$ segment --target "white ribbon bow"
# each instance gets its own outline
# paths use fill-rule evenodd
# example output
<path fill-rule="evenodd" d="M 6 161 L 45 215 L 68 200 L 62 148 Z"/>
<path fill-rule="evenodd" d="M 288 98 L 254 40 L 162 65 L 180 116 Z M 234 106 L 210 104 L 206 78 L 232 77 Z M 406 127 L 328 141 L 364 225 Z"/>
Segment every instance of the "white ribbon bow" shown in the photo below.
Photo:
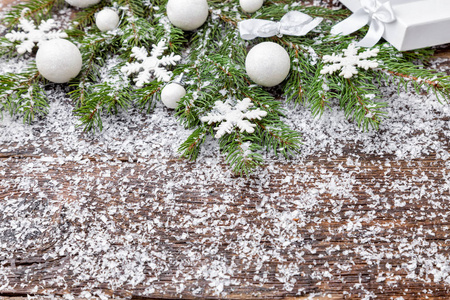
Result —
<path fill-rule="evenodd" d="M 284 15 L 279 22 L 257 19 L 253 19 L 241 21 L 238 25 L 241 37 L 246 40 L 250 40 L 259 37 L 266 37 L 286 35 L 303 36 L 316 27 L 322 20 L 322 18 L 316 18 L 314 19 L 308 15 L 297 11 L 291 11 Z"/>
<path fill-rule="evenodd" d="M 370 24 L 369 30 L 366 36 L 355 45 L 362 47 L 372 47 L 380 40 L 385 30 L 385 24 L 393 22 L 397 19 L 396 18 L 390 2 L 389 0 L 360 0 L 362 8 L 356 11 L 348 18 L 334 26 L 331 31 L 332 34 L 340 34 L 347 35 L 353 33 L 367 24 Z"/>

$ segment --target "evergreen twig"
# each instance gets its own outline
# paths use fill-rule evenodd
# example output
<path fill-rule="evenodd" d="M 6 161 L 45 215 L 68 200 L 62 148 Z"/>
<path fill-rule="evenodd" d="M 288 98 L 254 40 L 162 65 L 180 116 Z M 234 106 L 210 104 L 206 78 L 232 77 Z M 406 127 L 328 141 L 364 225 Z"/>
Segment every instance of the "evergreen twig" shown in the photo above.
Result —
<path fill-rule="evenodd" d="M 315 17 L 321 17 L 325 19 L 320 26 L 305 36 L 297 37 L 293 36 L 273 37 L 268 39 L 284 47 L 291 58 L 291 72 L 278 89 L 268 89 L 254 85 L 245 72 L 245 60 L 248 50 L 254 45 L 267 39 L 241 40 L 237 29 L 239 21 L 254 17 L 241 11 L 236 0 L 209 0 L 210 14 L 206 23 L 196 31 L 188 33 L 172 26 L 167 18 L 165 8 L 168 0 L 117 0 L 117 7 L 121 17 L 119 28 L 112 32 L 102 33 L 94 25 L 94 15 L 108 4 L 106 0 L 90 7 L 78 10 L 68 33 L 71 40 L 79 46 L 84 62 L 81 73 L 70 84 L 70 95 L 74 101 L 74 111 L 86 131 L 102 130 L 104 115 L 115 114 L 132 106 L 136 106 L 150 113 L 158 101 L 165 83 L 155 80 L 140 88 L 135 87 L 132 80 L 120 72 L 121 67 L 132 60 L 130 55 L 134 46 L 149 49 L 163 39 L 167 41 L 168 51 L 183 55 L 183 63 L 171 69 L 174 75 L 185 74 L 187 94 L 182 98 L 175 113 L 182 125 L 192 130 L 191 134 L 179 148 L 180 156 L 195 161 L 206 139 L 215 135 L 218 123 L 204 123 L 200 119 L 214 110 L 216 101 L 235 103 L 245 98 L 250 99 L 252 108 L 264 112 L 265 118 L 250 120 L 254 127 L 254 133 L 234 128 L 217 139 L 218 146 L 227 163 L 236 174 L 247 175 L 264 164 L 263 151 L 289 158 L 301 150 L 301 134 L 293 130 L 283 122 L 282 95 L 287 102 L 308 107 L 314 116 L 321 116 L 325 110 L 336 106 L 344 111 L 346 118 L 353 121 L 364 130 L 377 129 L 386 114 L 384 110 L 387 104 L 383 102 L 380 87 L 387 85 L 397 86 L 399 90 L 412 88 L 418 93 L 424 91 L 435 94 L 443 102 L 450 98 L 450 76 L 424 67 L 433 53 L 430 48 L 401 53 L 386 43 L 376 46 L 380 50 L 377 57 L 379 67 L 372 70 L 358 70 L 358 74 L 349 79 L 337 75 L 321 74 L 324 56 L 340 52 L 367 32 L 367 27 L 352 35 L 346 36 L 328 34 L 334 24 L 348 17 L 352 13 L 347 10 L 333 10 L 322 7 L 309 6 L 286 0 L 268 0 L 257 14 L 257 18 L 278 21 L 287 11 L 297 10 Z M 29 122 L 47 113 L 49 104 L 43 86 L 44 81 L 33 63 L 28 69 L 17 74 L 8 73 L 0 76 L 0 112 L 23 116 L 24 120 Z M 16 30 L 20 17 L 32 18 L 37 22 L 50 17 L 64 4 L 64 0 L 31 0 L 13 7 L 3 19 L 8 31 Z M 13 56 L 15 44 L 0 36 L 0 56 Z"/>

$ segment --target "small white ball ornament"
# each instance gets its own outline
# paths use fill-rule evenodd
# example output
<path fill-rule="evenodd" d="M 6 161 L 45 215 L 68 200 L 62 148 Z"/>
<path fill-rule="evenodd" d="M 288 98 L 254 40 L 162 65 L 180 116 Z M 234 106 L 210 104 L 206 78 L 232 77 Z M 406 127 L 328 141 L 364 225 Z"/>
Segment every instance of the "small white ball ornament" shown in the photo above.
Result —
<path fill-rule="evenodd" d="M 99 30 L 103 32 L 112 30 L 116 28 L 117 28 L 120 19 L 118 13 L 114 10 L 109 8 L 105 8 L 99 12 L 96 16 L 95 21 L 97 26 Z"/>
<path fill-rule="evenodd" d="M 262 7 L 263 4 L 263 0 L 240 0 L 239 2 L 242 10 L 245 12 L 249 13 L 253 13 L 255 12 Z"/>
<path fill-rule="evenodd" d="M 248 76 L 256 83 L 259 85 L 267 87 L 272 87 L 281 83 L 287 76 L 290 70 L 290 58 L 286 50 L 278 44 L 271 42 L 263 42 L 253 47 L 248 53 L 245 61 L 245 65 Z"/>
<path fill-rule="evenodd" d="M 208 7 L 207 0 L 169 0 L 166 7 L 167 11 L 167 15 L 171 23 L 175 26 L 181 29 L 186 31 L 190 31 L 194 30 L 198 28 L 204 24 L 208 16 Z"/>
<path fill-rule="evenodd" d="M 82 57 L 80 52 L 76 45 L 75 45 L 69 41 L 62 39 L 54 39 L 42 43 L 39 48 L 36 55 L 36 64 L 38 70 L 42 76 L 50 81 L 57 83 L 62 83 L 67 82 L 78 75 L 82 66 Z"/>
<path fill-rule="evenodd" d="M 164 87 L 161 93 L 161 99 L 164 105 L 168 108 L 174 109 L 178 107 L 178 103 L 182 97 L 186 95 L 186 91 L 184 87 L 180 84 L 175 82 L 169 84 Z"/>
<path fill-rule="evenodd" d="M 71 5 L 76 7 L 83 8 L 93 5 L 94 5 L 100 2 L 102 0 L 65 0 L 67 3 Z"/>

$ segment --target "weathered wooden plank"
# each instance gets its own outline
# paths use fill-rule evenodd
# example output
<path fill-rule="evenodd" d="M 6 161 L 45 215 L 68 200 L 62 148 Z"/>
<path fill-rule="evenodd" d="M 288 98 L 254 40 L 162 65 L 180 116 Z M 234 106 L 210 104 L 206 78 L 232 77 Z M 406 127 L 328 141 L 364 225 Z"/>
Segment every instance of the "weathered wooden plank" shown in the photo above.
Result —
<path fill-rule="evenodd" d="M 354 286 L 361 284 L 367 292 L 376 293 L 380 298 L 402 295 L 409 297 L 419 297 L 424 289 L 432 290 L 431 296 L 444 298 L 448 293 L 448 286 L 442 283 L 424 282 L 406 278 L 407 272 L 400 269 L 405 260 L 394 250 L 404 244 L 403 240 L 410 244 L 418 237 L 429 243 L 437 243 L 442 250 L 439 254 L 448 255 L 449 243 L 447 231 L 442 229 L 449 222 L 428 217 L 448 211 L 449 190 L 442 192 L 442 202 L 436 206 L 424 196 L 401 206 L 382 207 L 376 208 L 364 189 L 371 186 L 376 194 L 401 198 L 413 189 L 422 189 L 427 192 L 427 185 L 432 182 L 434 186 L 445 185 L 445 180 L 438 174 L 449 171 L 445 167 L 446 161 L 430 156 L 410 161 L 392 161 L 389 167 L 380 168 L 380 164 L 371 162 L 387 158 L 373 157 L 363 159 L 358 179 L 365 188 L 355 187 L 351 198 L 325 193 L 320 195 L 320 207 L 313 207 L 307 210 L 309 222 L 299 225 L 303 220 L 292 218 L 292 235 L 286 234 L 294 239 L 299 236 L 304 237 L 286 248 L 271 245 L 274 235 L 269 233 L 258 242 L 271 250 L 280 251 L 281 262 L 273 257 L 263 268 L 268 277 L 266 282 L 260 285 L 250 279 L 257 273 L 255 264 L 248 269 L 244 267 L 251 259 L 243 257 L 235 258 L 235 249 L 228 247 L 246 234 L 246 226 L 237 226 L 231 230 L 225 227 L 231 222 L 243 217 L 255 227 L 266 226 L 268 230 L 275 229 L 277 224 L 256 210 L 263 195 L 281 191 L 288 200 L 300 196 L 294 182 L 288 184 L 293 187 L 290 195 L 282 178 L 273 177 L 273 182 L 269 187 L 263 188 L 246 181 L 236 191 L 234 202 L 230 203 L 225 201 L 226 211 L 218 220 L 217 226 L 225 228 L 221 233 L 216 253 L 200 255 L 198 261 L 191 261 L 192 265 L 182 265 L 193 272 L 210 263 L 214 254 L 235 262 L 243 272 L 232 278 L 247 281 L 247 285 L 236 284 L 226 287 L 227 297 L 231 299 L 268 297 L 273 298 L 293 297 L 297 292 L 286 292 L 286 287 L 275 278 L 279 267 L 291 261 L 300 269 L 301 274 L 296 275 L 295 290 L 304 289 L 304 294 L 325 293 L 340 298 Z M 99 198 L 100 193 L 92 192 L 109 182 L 118 185 L 122 176 L 129 175 L 129 190 L 123 207 L 130 206 L 129 211 L 111 219 L 116 225 L 118 235 L 133 232 L 135 227 L 144 226 L 146 217 L 159 217 L 161 223 L 169 224 L 157 230 L 157 237 L 148 237 L 143 241 L 133 237 L 133 242 L 149 248 L 156 244 L 159 252 L 166 252 L 170 260 L 167 270 L 160 273 L 154 285 L 164 290 L 164 294 L 156 292 L 150 297 L 163 298 L 176 298 L 178 294 L 170 285 L 177 271 L 177 262 L 184 260 L 186 250 L 191 253 L 193 248 L 211 251 L 214 247 L 214 237 L 210 225 L 215 221 L 211 219 L 194 227 L 176 230 L 175 223 L 192 209 L 224 203 L 224 195 L 230 193 L 229 187 L 216 183 L 213 191 L 204 196 L 205 184 L 198 178 L 187 186 L 180 186 L 172 204 L 185 210 L 172 215 L 164 210 L 152 210 L 151 206 L 157 203 L 162 206 L 167 205 L 167 194 L 157 188 L 192 166 L 176 160 L 170 161 L 164 174 L 152 174 L 150 166 L 136 162 L 116 162 L 104 166 L 94 159 L 81 163 L 65 163 L 62 168 L 49 165 L 47 170 L 33 174 L 38 186 L 47 186 L 51 180 L 58 190 L 46 190 L 45 194 L 60 205 L 60 210 L 48 219 L 54 224 L 38 236 L 29 238 L 40 240 L 25 251 L 17 251 L 2 267 L 11 271 L 8 281 L 23 287 L 2 291 L 2 295 L 26 295 L 36 286 L 43 286 L 34 293 L 39 294 L 49 290 L 58 295 L 68 291 L 76 294 L 88 285 L 90 290 L 101 288 L 107 293 L 123 297 L 138 297 L 145 289 L 146 285 L 124 286 L 113 292 L 93 279 L 86 279 L 78 284 L 70 281 L 76 278 L 66 265 L 75 257 L 66 256 L 45 258 L 46 254 L 54 252 L 63 237 L 68 238 L 60 231 L 75 231 L 88 234 L 91 216 L 84 221 L 68 220 L 65 211 L 82 196 L 90 195 L 89 201 L 82 203 L 91 211 L 102 211 L 122 200 L 123 195 L 111 193 L 107 201 Z M 314 165 L 333 172 L 350 173 L 355 171 L 355 165 L 342 170 L 342 163 L 346 161 L 346 156 L 328 161 L 326 157 L 318 157 L 301 164 L 275 164 L 285 174 L 295 174 L 302 167 L 316 176 L 308 182 L 301 182 L 301 189 L 311 188 L 320 181 L 320 174 L 314 174 Z M 384 232 L 376 232 L 376 241 L 369 236 L 370 244 L 367 249 L 392 249 L 394 257 L 382 258 L 372 265 L 359 255 L 350 252 L 359 245 L 372 226 L 386 228 Z M 3 177 L 12 182 L 20 180 L 25 174 L 13 171 L 36 161 L 34 157 L 11 157 L 6 159 L 8 167 Z M 188 290 L 183 293 L 183 297 L 216 298 L 208 290 L 209 282 L 189 280 L 184 283 L 204 287 L 204 291 L 199 296 Z M 372 217 L 361 223 L 361 228 L 355 232 L 342 230 L 355 215 L 364 216 L 368 213 L 375 213 Z M 77 186 L 77 195 L 73 195 L 71 183 L 65 180 L 66 174 L 76 174 L 81 169 L 89 169 L 84 175 L 93 179 L 81 179 Z M 417 179 L 417 183 L 401 192 L 389 190 L 390 183 L 407 178 Z M 37 197 L 37 194 L 25 193 L 17 186 L 11 186 L 2 194 L 1 199 L 19 194 L 23 197 Z M 377 277 L 385 270 L 388 263 L 391 267 L 392 286 L 385 281 L 377 282 Z M 325 272 L 334 269 L 334 280 L 313 279 L 313 272 Z M 68 288 L 64 290 L 50 283 L 55 274 L 63 276 Z M 314 253 L 303 254 L 301 263 L 294 258 L 297 248 L 312 247 Z M 340 270 L 335 266 L 352 262 L 350 271 Z M 137 205 L 147 197 L 153 197 L 148 207 Z M 271 203 L 275 209 L 286 210 L 286 203 Z M 113 242 L 110 247 L 126 247 L 126 242 Z M 421 183 L 414 174 L 418 172 L 428 178 Z M 179 240 L 173 237 L 188 232 L 189 238 Z M 112 173 L 107 180 L 100 175 L 107 169 Z M 341 202 L 339 213 L 333 213 L 337 202 Z M 147 267 L 143 272 L 149 276 L 153 270 Z M 321 221 L 320 225 L 314 222 L 315 217 Z M 142 179 L 141 174 L 146 174 L 147 179 Z M 207 174 L 208 166 L 202 166 Z M 98 182 L 91 187 L 90 182 Z"/>
<path fill-rule="evenodd" d="M 45 129 L 48 124 L 40 122 L 32 128 L 30 142 L 12 141 L 0 145 L 0 298 L 23 299 L 29 295 L 62 297 L 68 294 L 83 300 L 95 295 L 122 297 L 130 299 L 219 299 L 303 299 L 310 296 L 325 299 L 376 297 L 380 299 L 411 298 L 447 299 L 449 294 L 450 227 L 449 159 L 432 150 L 416 159 L 400 159 L 392 154 L 379 155 L 367 153 L 358 142 L 346 142 L 341 155 L 328 155 L 327 151 L 290 161 L 270 160 L 268 166 L 245 180 L 232 175 L 219 160 L 200 159 L 195 165 L 166 153 L 166 146 L 155 145 L 151 155 L 107 146 L 115 139 Z M 129 130 L 116 137 L 118 143 L 128 143 L 128 135 L 144 142 L 149 135 L 144 124 L 125 123 Z M 450 152 L 448 128 L 442 128 L 436 136 L 445 151 Z M 153 135 L 169 140 L 166 128 L 155 126 Z M 441 50 L 438 57 L 448 58 L 448 50 Z M 77 145 L 96 150 L 79 152 Z M 444 115 L 440 121 L 449 122 Z"/>

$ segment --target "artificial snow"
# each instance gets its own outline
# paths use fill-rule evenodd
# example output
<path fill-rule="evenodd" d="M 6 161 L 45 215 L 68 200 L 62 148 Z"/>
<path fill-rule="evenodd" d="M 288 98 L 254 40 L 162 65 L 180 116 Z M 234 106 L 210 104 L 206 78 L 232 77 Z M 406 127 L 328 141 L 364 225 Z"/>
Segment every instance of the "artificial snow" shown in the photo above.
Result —
<path fill-rule="evenodd" d="M 73 103 L 66 95 L 65 86 L 52 84 L 46 87 L 50 102 L 49 115 L 29 125 L 5 112 L 0 122 L 0 192 L 6 191 L 0 204 L 0 291 L 10 291 L 15 289 L 8 279 L 32 266 L 18 264 L 23 255 L 41 257 L 44 263 L 33 266 L 44 271 L 53 266 L 45 281 L 39 281 L 30 273 L 23 273 L 23 285 L 35 283 L 28 291 L 37 293 L 44 287 L 58 294 L 66 292 L 69 276 L 81 292 L 63 294 L 64 299 L 97 297 L 105 300 L 117 291 L 116 297 L 147 296 L 173 294 L 201 297 L 212 295 L 224 297 L 244 286 L 256 286 L 254 297 L 263 296 L 257 290 L 266 283 L 277 282 L 279 289 L 292 294 L 314 296 L 314 288 L 301 287 L 297 291 L 295 283 L 304 277 L 317 286 L 344 281 L 342 274 L 354 274 L 354 289 L 343 291 L 343 296 L 371 299 L 376 295 L 366 287 L 376 285 L 381 293 L 389 287 L 394 288 L 406 277 L 425 283 L 419 298 L 433 297 L 433 282 L 450 286 L 450 258 L 447 254 L 448 226 L 444 225 L 449 219 L 449 203 L 443 200 L 450 187 L 449 158 L 450 108 L 431 95 L 420 95 L 390 87 L 382 88 L 387 106 L 388 118 L 381 123 L 379 131 L 363 132 L 346 119 L 337 102 L 319 118 L 313 118 L 308 109 L 283 103 L 286 113 L 284 121 L 303 134 L 302 152 L 290 160 L 267 155 L 267 165 L 248 178 L 236 178 L 224 164 L 215 139 L 207 138 L 196 164 L 178 158 L 177 147 L 192 133 L 178 124 L 173 112 L 159 103 L 150 115 L 136 109 L 103 118 L 103 132 L 95 134 L 84 133 L 73 113 Z M 0 73 L 21 72 L 29 61 L 23 58 L 8 60 L 1 58 Z M 424 173 L 420 168 L 425 156 L 446 165 Z M 384 180 L 362 181 L 375 168 L 386 170 Z M 420 203 L 423 209 L 406 209 L 404 215 L 395 215 L 395 209 L 410 203 Z M 359 246 L 350 249 L 330 242 L 336 238 Z M 321 265 L 309 260 L 312 254 L 332 260 Z M 361 264 L 374 265 L 373 274 L 361 272 Z M 417 167 L 417 171 L 403 172 L 409 166 Z M 411 227 L 402 226 L 405 222 L 418 224 Z M 244 272 L 252 272 L 253 276 L 238 276 Z M 232 252 L 233 256 L 224 256 L 224 250 Z M 242 199 L 242 195 L 251 195 L 252 199 Z"/>
<path fill-rule="evenodd" d="M 0 124 L 1 154 L 20 153 L 26 157 L 0 161 L 2 165 L 15 165 L 14 169 L 1 169 L 0 189 L 18 192 L 6 195 L 0 206 L 0 255 L 5 263 L 25 249 L 30 256 L 44 244 L 54 244 L 43 259 L 66 257 L 66 267 L 55 271 L 51 278 L 53 287 L 63 287 L 68 275 L 85 285 L 86 292 L 103 288 L 114 290 L 129 290 L 138 285 L 146 286 L 141 295 L 164 293 L 174 289 L 180 293 L 186 293 L 186 286 L 198 285 L 190 294 L 199 297 L 208 291 L 223 297 L 237 286 L 262 284 L 268 281 L 267 262 L 277 260 L 279 264 L 275 277 L 285 291 L 302 294 L 302 290 L 293 290 L 298 276 L 310 276 L 314 283 L 338 279 L 340 272 L 352 271 L 355 259 L 374 265 L 391 256 L 403 262 L 398 268 L 416 280 L 450 283 L 449 258 L 439 243 L 431 243 L 425 238 L 439 228 L 414 226 L 403 234 L 404 240 L 393 234 L 397 221 L 390 218 L 390 209 L 403 206 L 410 201 L 422 201 L 429 211 L 408 211 L 408 218 L 438 222 L 449 218 L 447 202 L 437 201 L 449 189 L 450 175 L 446 169 L 438 169 L 432 174 L 402 174 L 392 168 L 389 174 L 397 174 L 395 179 L 377 183 L 397 194 L 389 196 L 373 190 L 357 178 L 369 171 L 362 163 L 376 166 L 390 161 L 394 165 L 435 154 L 438 159 L 449 159 L 448 147 L 450 108 L 438 102 L 434 96 L 402 92 L 385 99 L 389 103 L 388 118 L 381 125 L 380 131 L 361 132 L 353 123 L 346 121 L 344 113 L 336 106 L 319 118 L 313 118 L 308 110 L 284 104 L 286 111 L 285 121 L 293 128 L 303 133 L 304 143 L 301 154 L 291 160 L 267 157 L 269 164 L 249 178 L 236 178 L 222 163 L 224 159 L 218 152 L 217 143 L 209 138 L 196 163 L 178 160 L 177 148 L 191 133 L 178 124 L 173 113 L 158 103 L 153 113 L 147 115 L 135 110 L 104 118 L 104 131 L 95 135 L 83 133 L 73 112 L 73 105 L 56 84 L 49 92 L 50 108 L 48 117 L 28 125 L 5 114 Z M 326 248 L 328 255 L 341 255 L 337 264 L 329 266 L 306 274 L 298 268 L 309 253 L 317 253 L 314 234 L 321 231 L 321 224 L 332 221 L 341 225 L 330 229 L 329 236 L 342 235 L 351 240 L 357 239 L 360 246 L 346 250 Z M 357 205 L 356 193 L 363 193 L 373 211 L 343 210 L 348 205 Z M 379 284 L 395 285 L 400 279 L 386 267 L 377 276 Z M 23 60 L 1 61 L 1 70 L 18 70 Z M 252 279 L 234 279 L 233 275 L 248 270 L 258 270 Z M 255 198 L 236 207 L 242 193 L 251 193 Z M 237 257 L 231 261 L 220 252 L 224 244 Z M 0 279 L 10 275 L 11 268 L 0 263 Z M 354 292 L 361 295 L 369 295 L 362 285 L 357 285 Z M 180 257 L 169 249 L 176 240 L 180 249 Z M 71 166 L 73 173 L 59 174 L 62 165 Z M 311 157 L 323 157 L 324 164 L 311 164 Z M 284 170 L 283 164 L 296 164 L 298 169 Z M 309 228 L 310 237 L 298 234 L 302 228 Z M 284 262 L 281 253 L 290 253 L 291 262 Z M 240 230 L 237 238 L 227 233 L 231 230 Z M 170 285 L 157 284 L 162 275 Z M 371 246 L 381 240 L 386 241 L 386 246 Z M 7 281 L 2 281 L 3 289 L 11 289 Z M 393 91 L 386 87 L 382 92 L 389 96 Z M 425 195 L 424 187 L 437 191 Z M 204 203 L 200 204 L 186 196 L 191 195 Z M 438 176 L 442 181 L 430 180 L 429 176 Z M 217 194 L 214 187 L 220 187 L 221 193 Z M 368 221 L 375 225 L 369 227 L 364 226 Z"/>

